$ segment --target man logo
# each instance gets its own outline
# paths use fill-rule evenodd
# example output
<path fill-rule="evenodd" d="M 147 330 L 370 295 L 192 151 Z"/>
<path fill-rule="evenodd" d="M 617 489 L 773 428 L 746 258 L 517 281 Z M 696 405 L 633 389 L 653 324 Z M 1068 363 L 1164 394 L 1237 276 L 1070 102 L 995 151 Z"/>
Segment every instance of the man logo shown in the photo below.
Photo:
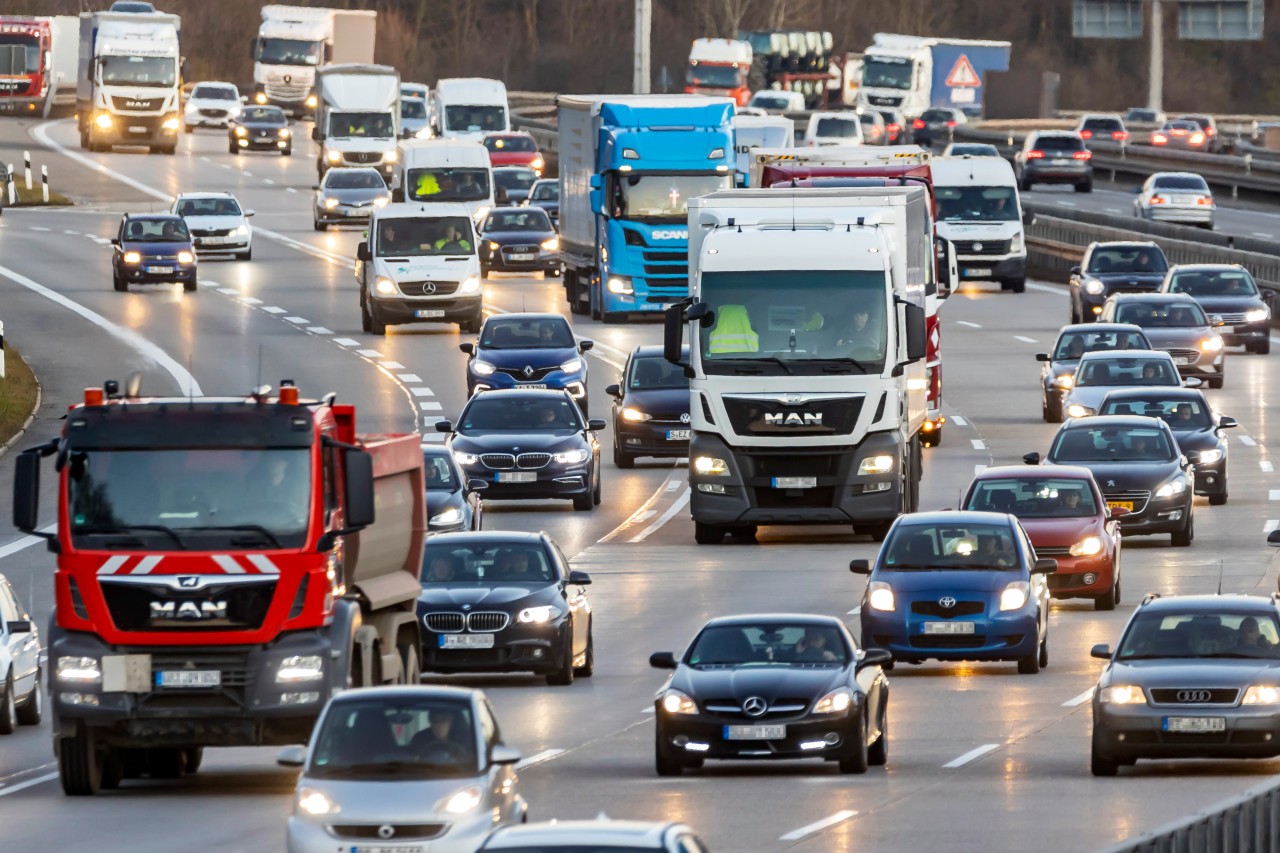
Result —
<path fill-rule="evenodd" d="M 152 601 L 150 605 L 151 620 L 156 621 L 198 621 L 214 619 L 226 619 L 229 613 L 226 601 L 181 601 Z"/>
<path fill-rule="evenodd" d="M 790 412 L 788 413 L 766 413 L 764 417 L 766 426 L 815 426 L 819 427 L 823 426 L 823 413 L 800 413 Z"/>
<path fill-rule="evenodd" d="M 147 109 L 151 105 L 146 101 L 135 101 L 131 100 L 125 102 L 125 108 L 130 109 Z"/>
<path fill-rule="evenodd" d="M 181 576 L 178 580 L 180 586 L 184 588 L 196 588 L 199 584 L 199 576 Z"/>

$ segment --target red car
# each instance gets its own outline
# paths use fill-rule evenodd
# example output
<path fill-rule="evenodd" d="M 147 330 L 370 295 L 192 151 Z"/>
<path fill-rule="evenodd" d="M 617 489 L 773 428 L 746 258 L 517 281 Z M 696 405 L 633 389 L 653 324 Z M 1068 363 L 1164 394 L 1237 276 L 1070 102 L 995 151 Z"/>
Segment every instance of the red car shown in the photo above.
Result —
<path fill-rule="evenodd" d="M 483 143 L 488 150 L 491 166 L 525 166 L 533 168 L 538 177 L 542 176 L 545 164 L 536 142 L 530 134 L 522 132 L 499 132 L 486 134 L 483 139 Z"/>
<path fill-rule="evenodd" d="M 1037 467 L 1005 466 L 988 468 L 977 475 L 969 487 L 962 504 L 965 509 L 1008 513 L 1016 516 L 1030 538 L 1037 557 L 1057 559 L 1057 571 L 1048 576 L 1050 593 L 1053 598 L 1092 598 L 1096 610 L 1113 610 L 1120 600 L 1121 589 L 1119 517 L 1127 512 L 1121 508 L 1109 509 L 1090 471 L 1084 467 L 1068 466 Z"/>

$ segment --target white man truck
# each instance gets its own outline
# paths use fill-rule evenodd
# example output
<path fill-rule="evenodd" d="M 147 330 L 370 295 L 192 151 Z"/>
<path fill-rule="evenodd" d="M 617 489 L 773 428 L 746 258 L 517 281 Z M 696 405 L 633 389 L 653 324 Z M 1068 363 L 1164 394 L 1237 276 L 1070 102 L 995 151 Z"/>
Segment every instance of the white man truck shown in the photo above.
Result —
<path fill-rule="evenodd" d="M 318 104 L 312 139 L 321 143 L 317 157 L 317 172 L 321 179 L 331 167 L 356 166 L 378 168 L 390 184 L 398 155 L 397 146 L 400 122 L 400 75 L 394 68 L 380 65 L 345 64 L 324 66 L 317 71 Z"/>
<path fill-rule="evenodd" d="M 898 515 L 918 508 L 922 461 L 920 433 L 925 417 L 925 283 L 933 255 L 926 191 L 919 187 L 784 188 L 719 191 L 689 201 L 690 298 L 666 311 L 664 357 L 680 365 L 684 331 L 688 329 L 691 388 L 690 505 L 698 544 L 717 544 L 727 535 L 752 540 L 758 525 L 842 524 L 880 540 Z"/>
<path fill-rule="evenodd" d="M 177 15 L 98 12 L 81 14 L 76 106 L 81 148 L 92 151 L 108 150 L 114 145 L 148 146 L 152 153 L 175 154 L 181 124 L 179 20 Z"/>
<path fill-rule="evenodd" d="M 262 8 L 260 28 L 249 46 L 254 65 L 254 101 L 259 104 L 273 104 L 292 114 L 313 115 L 318 103 L 318 96 L 315 90 L 317 67 L 326 64 L 367 64 L 373 62 L 376 31 L 376 11 L 346 10 L 278 5 L 267 5 Z"/>
<path fill-rule="evenodd" d="M 908 119 L 915 119 L 931 107 L 956 107 L 973 116 L 981 116 L 985 75 L 989 71 L 1008 71 L 1011 42 L 936 38 L 877 33 L 863 55 L 861 84 L 856 94 L 859 106 L 900 109 Z"/>

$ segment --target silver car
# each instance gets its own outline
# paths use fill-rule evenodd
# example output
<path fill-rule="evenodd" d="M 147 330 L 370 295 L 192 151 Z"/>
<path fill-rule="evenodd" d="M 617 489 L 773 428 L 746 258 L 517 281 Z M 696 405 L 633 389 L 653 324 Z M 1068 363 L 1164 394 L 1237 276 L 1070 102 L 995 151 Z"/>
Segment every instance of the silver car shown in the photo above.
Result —
<path fill-rule="evenodd" d="M 1183 383 L 1173 359 L 1169 353 L 1153 350 L 1121 350 L 1083 353 L 1078 362 L 1072 383 L 1062 402 L 1063 411 L 1068 418 L 1077 418 L 1095 415 L 1102 401 L 1110 391 L 1138 386 L 1151 387 L 1180 387 Z"/>
<path fill-rule="evenodd" d="M 277 760 L 282 766 L 303 767 L 287 832 L 289 853 L 332 853 L 337 850 L 421 851 L 428 848 L 433 853 L 472 853 L 496 825 L 527 821 L 527 805 L 518 792 L 515 767 L 520 752 L 504 744 L 490 704 L 481 691 L 447 687 L 407 686 L 350 690 L 333 697 L 314 728 L 309 747 L 286 747 Z"/>
<path fill-rule="evenodd" d="M 706 853 L 707 848 L 687 825 L 670 823 L 612 820 L 602 819 L 592 821 L 561 821 L 504 827 L 494 830 L 479 851 L 507 851 L 511 853 L 545 853 L 549 851 L 589 851 L 599 853 L 615 850 L 619 853 L 639 853 L 645 851 L 668 853 Z"/>
<path fill-rule="evenodd" d="M 1135 324 L 1141 327 L 1153 348 L 1170 353 L 1183 377 L 1201 377 L 1211 389 L 1222 388 L 1224 380 L 1224 341 L 1217 331 L 1224 323 L 1211 321 L 1198 303 L 1188 296 L 1162 293 L 1122 293 L 1109 297 L 1099 317 L 1102 322 Z"/>
<path fill-rule="evenodd" d="M 43 695 L 41 690 L 40 661 L 41 646 L 37 627 L 20 604 L 11 585 L 4 576 L 0 574 L 0 735 L 12 734 L 19 725 L 39 725 L 43 711 Z"/>
<path fill-rule="evenodd" d="M 1148 220 L 1195 225 L 1213 230 L 1215 206 L 1212 192 L 1204 178 L 1198 174 L 1185 172 L 1162 172 L 1151 175 L 1135 192 L 1134 215 Z"/>
<path fill-rule="evenodd" d="M 315 194 L 313 202 L 313 226 L 316 231 L 327 230 L 330 224 L 367 223 L 375 209 L 385 206 L 391 201 L 391 193 L 378 170 L 371 168 L 345 168 L 329 170 L 319 184 L 313 187 Z"/>

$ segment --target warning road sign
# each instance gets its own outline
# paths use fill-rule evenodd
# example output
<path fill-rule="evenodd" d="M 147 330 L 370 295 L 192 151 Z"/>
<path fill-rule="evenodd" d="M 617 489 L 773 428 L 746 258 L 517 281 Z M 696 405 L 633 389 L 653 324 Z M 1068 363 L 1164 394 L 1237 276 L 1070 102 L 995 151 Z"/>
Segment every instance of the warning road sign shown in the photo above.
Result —
<path fill-rule="evenodd" d="M 981 87 L 982 82 L 966 55 L 961 54 L 949 73 L 944 84 L 949 87 L 970 88 Z"/>

